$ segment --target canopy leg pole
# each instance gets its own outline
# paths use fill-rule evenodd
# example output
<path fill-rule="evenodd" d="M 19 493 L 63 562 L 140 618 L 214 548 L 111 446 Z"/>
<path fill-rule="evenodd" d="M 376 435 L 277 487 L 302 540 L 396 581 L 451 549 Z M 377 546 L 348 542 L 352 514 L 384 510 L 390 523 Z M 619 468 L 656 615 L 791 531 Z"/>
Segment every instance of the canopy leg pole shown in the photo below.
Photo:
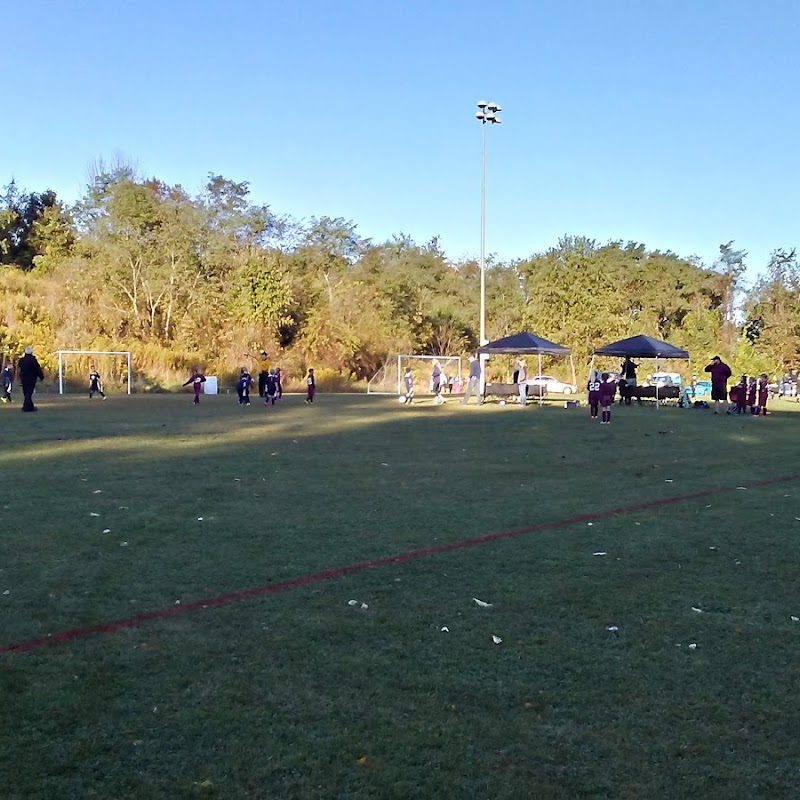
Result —
<path fill-rule="evenodd" d="M 659 397 L 659 385 L 657 377 L 655 383 L 655 392 L 656 406 L 658 410 L 660 404 Z M 656 355 L 655 362 L 655 374 L 657 375 L 659 370 L 658 365 L 658 355 Z"/>
<path fill-rule="evenodd" d="M 542 376 L 542 362 L 541 351 L 538 355 L 538 376 Z M 543 386 L 540 381 L 539 386 L 539 405 L 541 408 L 543 401 L 542 396 Z"/>
<path fill-rule="evenodd" d="M 572 382 L 576 389 L 576 396 L 578 392 L 578 387 L 575 369 L 574 360 L 572 355 L 570 352 L 570 361 L 573 381 Z"/>
<path fill-rule="evenodd" d="M 595 358 L 595 354 L 592 355 L 590 362 L 589 372 L 589 376 L 591 376 L 594 369 Z M 587 390 L 584 396 L 586 400 L 588 406 L 588 378 L 587 380 Z M 574 371 L 574 365 L 573 368 Z"/>

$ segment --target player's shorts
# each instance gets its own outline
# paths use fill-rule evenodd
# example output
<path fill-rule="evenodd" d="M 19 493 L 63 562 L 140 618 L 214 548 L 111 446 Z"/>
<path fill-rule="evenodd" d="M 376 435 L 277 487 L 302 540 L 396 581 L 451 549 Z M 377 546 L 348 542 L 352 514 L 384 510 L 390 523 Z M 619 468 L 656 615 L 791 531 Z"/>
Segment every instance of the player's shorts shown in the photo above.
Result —
<path fill-rule="evenodd" d="M 727 394 L 726 387 L 712 387 L 711 396 L 712 401 L 727 401 Z"/>

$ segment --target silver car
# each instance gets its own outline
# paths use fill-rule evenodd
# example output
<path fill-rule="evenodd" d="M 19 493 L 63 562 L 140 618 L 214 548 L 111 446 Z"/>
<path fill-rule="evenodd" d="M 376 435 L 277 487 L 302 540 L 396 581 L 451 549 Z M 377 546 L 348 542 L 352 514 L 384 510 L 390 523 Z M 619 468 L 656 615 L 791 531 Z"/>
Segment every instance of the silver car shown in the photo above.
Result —
<path fill-rule="evenodd" d="M 577 387 L 573 384 L 566 383 L 554 377 L 545 375 L 539 375 L 528 378 L 526 382 L 529 386 L 534 385 L 542 385 L 546 387 L 548 393 L 555 393 L 569 395 L 577 392 Z"/>

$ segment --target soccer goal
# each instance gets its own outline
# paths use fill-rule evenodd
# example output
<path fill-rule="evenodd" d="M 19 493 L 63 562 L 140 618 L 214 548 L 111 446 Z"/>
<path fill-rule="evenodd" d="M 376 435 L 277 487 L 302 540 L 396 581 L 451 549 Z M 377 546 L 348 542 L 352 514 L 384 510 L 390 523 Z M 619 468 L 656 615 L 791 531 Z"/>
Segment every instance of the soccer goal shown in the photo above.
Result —
<path fill-rule="evenodd" d="M 411 369 L 414 379 L 415 395 L 432 394 L 432 374 L 434 362 L 438 362 L 442 375 L 441 379 L 442 393 L 448 392 L 451 377 L 453 385 L 462 383 L 462 358 L 457 356 L 436 356 L 399 354 L 394 358 L 390 358 L 368 383 L 367 394 L 404 394 L 403 377 L 407 368 Z M 446 380 L 448 384 L 448 388 L 443 388 Z"/>
<path fill-rule="evenodd" d="M 65 375 L 70 382 L 75 382 L 79 380 L 84 385 L 88 386 L 88 376 L 92 365 L 96 365 L 103 384 L 107 386 L 116 386 L 123 387 L 127 384 L 127 394 L 131 394 L 132 379 L 131 358 L 131 351 L 102 351 L 60 350 L 56 353 L 58 357 L 58 372 L 59 394 L 64 394 L 65 384 Z M 69 367 L 69 374 L 64 370 Z M 73 377 L 77 375 L 81 378 Z"/>

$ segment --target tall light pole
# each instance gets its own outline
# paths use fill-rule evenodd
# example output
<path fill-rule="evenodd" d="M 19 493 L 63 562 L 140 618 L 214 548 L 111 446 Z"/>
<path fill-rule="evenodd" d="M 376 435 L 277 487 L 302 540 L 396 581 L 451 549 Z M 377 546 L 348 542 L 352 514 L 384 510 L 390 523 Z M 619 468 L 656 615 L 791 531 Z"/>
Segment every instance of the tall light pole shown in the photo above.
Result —
<path fill-rule="evenodd" d="M 485 310 L 485 283 L 486 261 L 485 226 L 486 194 L 486 124 L 500 124 L 501 120 L 497 116 L 502 110 L 500 106 L 495 103 L 489 103 L 480 100 L 477 105 L 479 110 L 475 115 L 482 126 L 482 161 L 481 184 L 481 247 L 480 270 L 480 343 L 482 347 L 489 341 L 486 337 Z"/>

